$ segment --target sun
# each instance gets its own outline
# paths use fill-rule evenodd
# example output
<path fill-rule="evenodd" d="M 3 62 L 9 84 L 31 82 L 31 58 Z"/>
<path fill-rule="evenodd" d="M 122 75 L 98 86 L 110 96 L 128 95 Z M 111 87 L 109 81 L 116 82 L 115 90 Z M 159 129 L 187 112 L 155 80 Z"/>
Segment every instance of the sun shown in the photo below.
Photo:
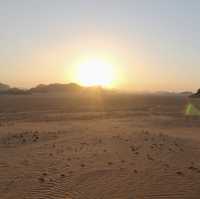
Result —
<path fill-rule="evenodd" d="M 114 73 L 113 66 L 109 63 L 101 60 L 95 59 L 90 59 L 92 60 L 88 60 L 78 65 L 76 73 L 76 78 L 79 83 L 85 86 L 95 86 L 112 87 L 112 86 L 114 79 Z"/>

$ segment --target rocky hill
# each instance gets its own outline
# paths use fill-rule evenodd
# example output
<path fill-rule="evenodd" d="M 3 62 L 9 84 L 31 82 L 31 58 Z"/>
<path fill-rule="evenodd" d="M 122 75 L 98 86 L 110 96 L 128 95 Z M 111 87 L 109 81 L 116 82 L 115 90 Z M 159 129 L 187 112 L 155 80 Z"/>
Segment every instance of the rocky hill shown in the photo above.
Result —
<path fill-rule="evenodd" d="M 71 93 L 72 92 L 79 92 L 84 88 L 80 86 L 79 85 L 74 83 L 64 84 L 54 83 L 56 84 L 51 84 L 47 85 L 41 84 L 35 87 L 30 89 L 29 91 L 32 93 L 52 93 L 67 92 Z"/>
<path fill-rule="evenodd" d="M 200 89 L 198 89 L 196 93 L 190 96 L 190 97 L 195 98 L 200 98 Z"/>

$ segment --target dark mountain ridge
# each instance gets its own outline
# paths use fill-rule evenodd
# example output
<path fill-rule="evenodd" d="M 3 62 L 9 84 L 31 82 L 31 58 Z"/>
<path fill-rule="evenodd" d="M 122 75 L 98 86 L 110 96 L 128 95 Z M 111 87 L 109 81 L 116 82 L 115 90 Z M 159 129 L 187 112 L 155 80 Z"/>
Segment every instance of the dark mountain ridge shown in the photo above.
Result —
<path fill-rule="evenodd" d="M 28 90 L 32 93 L 49 93 L 66 92 L 78 92 L 82 90 L 84 88 L 80 86 L 79 85 L 74 83 L 65 84 L 53 83 L 55 84 L 51 84 L 47 85 L 41 84 L 33 88 L 32 88 Z"/>
<path fill-rule="evenodd" d="M 106 92 L 107 90 L 99 86 L 84 87 L 79 85 L 75 83 L 62 84 L 60 83 L 56 83 L 52 84 L 44 85 L 46 84 L 40 84 L 37 86 L 29 89 L 11 88 L 11 87 L 7 85 L 3 86 L 5 84 L 2 84 L 2 90 L 1 88 L 1 84 L 0 87 L 0 94 L 3 95 L 22 95 L 41 94 L 47 94 L 66 93 L 72 94 L 83 93 L 99 93 Z"/>
<path fill-rule="evenodd" d="M 2 83 L 0 83 L 0 91 L 5 91 L 10 89 L 10 86 Z"/>

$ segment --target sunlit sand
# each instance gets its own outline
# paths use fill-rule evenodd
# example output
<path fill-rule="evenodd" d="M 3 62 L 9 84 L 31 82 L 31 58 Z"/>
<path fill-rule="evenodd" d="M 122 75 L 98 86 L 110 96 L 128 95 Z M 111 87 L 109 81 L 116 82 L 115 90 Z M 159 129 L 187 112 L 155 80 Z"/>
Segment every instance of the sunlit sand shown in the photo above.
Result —
<path fill-rule="evenodd" d="M 119 198 L 123 199 L 138 198 L 198 198 L 200 175 L 199 119 L 184 115 L 188 102 L 188 97 L 172 96 L 115 95 L 103 96 L 104 105 L 92 103 L 93 95 L 75 100 L 67 95 L 63 95 L 56 97 L 51 95 L 15 96 L 1 96 L 0 101 L 1 117 L 0 130 L 0 146 L 1 150 L 0 163 L 0 195 L 2 199 L 25 198 L 31 199 L 38 198 L 48 198 L 91 199 L 100 198 L 104 199 Z"/>

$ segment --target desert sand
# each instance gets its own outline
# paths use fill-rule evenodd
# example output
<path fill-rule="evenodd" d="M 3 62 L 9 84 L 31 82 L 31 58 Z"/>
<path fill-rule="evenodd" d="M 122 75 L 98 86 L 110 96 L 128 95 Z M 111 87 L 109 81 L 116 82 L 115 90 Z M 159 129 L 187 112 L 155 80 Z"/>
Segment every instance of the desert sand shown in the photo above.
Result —
<path fill-rule="evenodd" d="M 91 99 L 74 100 L 68 97 L 28 96 L 1 96 L 0 101 L 0 199 L 7 199 L 162 199 L 200 199 L 200 117 L 185 116 L 185 110 L 188 104 L 188 98 L 183 96 L 134 96 L 117 99 L 99 99 L 95 101 Z"/>

